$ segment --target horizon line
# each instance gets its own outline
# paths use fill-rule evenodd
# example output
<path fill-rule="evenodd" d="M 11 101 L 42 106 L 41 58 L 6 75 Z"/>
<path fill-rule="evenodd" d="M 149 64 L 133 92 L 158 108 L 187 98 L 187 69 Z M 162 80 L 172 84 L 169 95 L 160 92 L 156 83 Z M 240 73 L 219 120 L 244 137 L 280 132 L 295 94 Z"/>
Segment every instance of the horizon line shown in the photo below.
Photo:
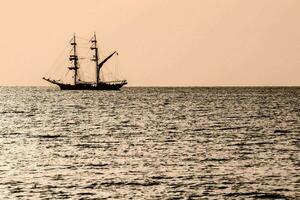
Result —
<path fill-rule="evenodd" d="M 151 88 L 155 87 L 160 88 L 176 88 L 180 87 L 182 88 L 187 87 L 185 88 L 192 87 L 206 88 L 213 87 L 300 87 L 300 85 L 128 85 L 130 86 L 125 86 L 122 88 L 132 88 L 145 87 Z M 58 86 L 36 85 L 0 85 L 0 87 L 44 87 L 55 88 Z"/>

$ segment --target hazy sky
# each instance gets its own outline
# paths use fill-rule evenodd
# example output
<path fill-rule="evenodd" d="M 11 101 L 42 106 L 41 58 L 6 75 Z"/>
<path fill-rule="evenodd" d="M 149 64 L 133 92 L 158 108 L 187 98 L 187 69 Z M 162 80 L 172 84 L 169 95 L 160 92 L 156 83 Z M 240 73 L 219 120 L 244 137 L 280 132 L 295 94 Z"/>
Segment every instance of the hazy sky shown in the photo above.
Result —
<path fill-rule="evenodd" d="M 98 38 L 106 49 L 118 50 L 121 74 L 129 81 L 129 85 L 152 86 L 205 86 L 228 85 L 300 85 L 300 0 L 294 0 L 25 0 L 1 0 L 0 7 L 0 85 L 49 85 L 40 78 L 46 73 L 74 33 L 80 36 L 89 37 L 96 30 Z"/>

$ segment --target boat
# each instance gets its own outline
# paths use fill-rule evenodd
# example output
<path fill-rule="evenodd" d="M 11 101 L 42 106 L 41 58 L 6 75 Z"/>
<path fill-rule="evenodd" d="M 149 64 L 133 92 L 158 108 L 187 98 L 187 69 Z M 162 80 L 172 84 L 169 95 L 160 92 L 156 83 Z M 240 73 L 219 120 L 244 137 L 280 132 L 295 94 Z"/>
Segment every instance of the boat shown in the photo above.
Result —
<path fill-rule="evenodd" d="M 71 52 L 69 56 L 69 61 L 71 62 L 71 66 L 67 68 L 69 71 L 73 71 L 73 83 L 65 83 L 60 80 L 57 80 L 49 78 L 43 77 L 44 80 L 50 83 L 58 86 L 62 90 L 120 90 L 123 86 L 127 84 L 127 80 L 119 80 L 105 81 L 100 79 L 101 70 L 104 65 L 109 59 L 115 55 L 119 54 L 115 51 L 102 60 L 99 58 L 97 43 L 96 34 L 94 33 L 93 37 L 89 42 L 91 43 L 90 50 L 94 51 L 93 52 L 93 57 L 89 60 L 95 62 L 95 81 L 87 81 L 81 80 L 78 73 L 80 68 L 79 65 L 79 57 L 77 54 L 77 45 L 75 33 L 71 40 L 70 44 L 72 48 Z"/>

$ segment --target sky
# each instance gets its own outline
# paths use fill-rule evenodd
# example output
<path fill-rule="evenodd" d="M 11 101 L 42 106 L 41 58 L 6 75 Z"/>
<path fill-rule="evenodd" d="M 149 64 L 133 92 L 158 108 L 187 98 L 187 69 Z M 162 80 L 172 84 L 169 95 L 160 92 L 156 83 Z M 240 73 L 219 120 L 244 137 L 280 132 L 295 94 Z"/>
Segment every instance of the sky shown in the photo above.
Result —
<path fill-rule="evenodd" d="M 49 70 L 74 33 L 87 39 L 96 31 L 100 46 L 105 48 L 109 52 L 118 51 L 119 70 L 122 77 L 127 79 L 130 86 L 300 86 L 300 0 L 294 0 L 124 0 L 28 0 L 24 1 L 14 0 L 0 0 L 0 85 L 37 86 L 45 86 L 49 84 L 41 79 Z M 60 66 L 64 68 L 69 66 Z"/>

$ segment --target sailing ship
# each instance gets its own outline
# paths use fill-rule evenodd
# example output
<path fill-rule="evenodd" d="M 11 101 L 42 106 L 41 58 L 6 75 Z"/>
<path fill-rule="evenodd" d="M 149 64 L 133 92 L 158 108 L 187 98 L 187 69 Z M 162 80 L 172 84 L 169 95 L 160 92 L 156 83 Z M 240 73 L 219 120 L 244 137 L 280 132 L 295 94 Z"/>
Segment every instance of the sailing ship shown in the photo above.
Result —
<path fill-rule="evenodd" d="M 42 78 L 46 81 L 56 85 L 62 90 L 118 90 L 122 87 L 127 84 L 127 80 L 121 80 L 105 81 L 100 79 L 100 77 L 101 69 L 106 62 L 113 56 L 118 53 L 115 51 L 108 56 L 104 59 L 100 60 L 98 52 L 98 51 L 96 35 L 94 32 L 94 35 L 90 41 L 91 45 L 90 50 L 94 51 L 92 59 L 91 57 L 91 59 L 95 64 L 95 72 L 96 76 L 94 82 L 85 81 L 80 79 L 78 71 L 80 67 L 79 66 L 79 58 L 77 54 L 77 46 L 75 34 L 70 42 L 72 49 L 71 53 L 69 56 L 69 61 L 71 62 L 71 66 L 67 68 L 73 72 L 73 84 L 69 83 L 64 83 L 59 80 L 56 80 L 44 77 Z"/>

